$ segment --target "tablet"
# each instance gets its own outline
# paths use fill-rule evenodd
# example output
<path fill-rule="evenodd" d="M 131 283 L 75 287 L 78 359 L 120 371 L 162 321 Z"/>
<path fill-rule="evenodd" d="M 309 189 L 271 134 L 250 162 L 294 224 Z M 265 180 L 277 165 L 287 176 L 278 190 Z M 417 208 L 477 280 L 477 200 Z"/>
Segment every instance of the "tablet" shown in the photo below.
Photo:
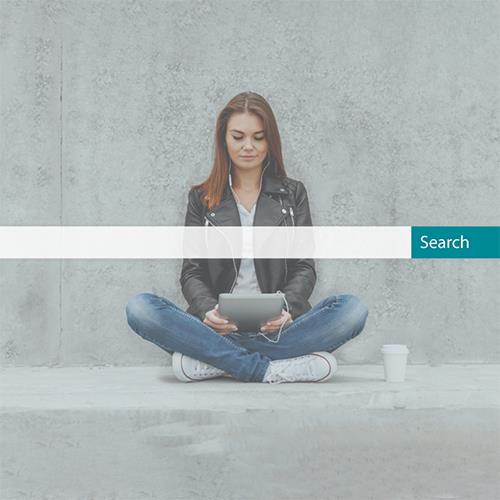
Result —
<path fill-rule="evenodd" d="M 245 331 L 249 331 L 253 332 L 260 331 L 261 326 L 267 321 L 274 318 L 279 317 L 284 306 L 283 295 L 276 293 L 246 294 L 219 293 L 219 306 L 218 310 L 221 316 L 236 324 L 239 332 Z"/>

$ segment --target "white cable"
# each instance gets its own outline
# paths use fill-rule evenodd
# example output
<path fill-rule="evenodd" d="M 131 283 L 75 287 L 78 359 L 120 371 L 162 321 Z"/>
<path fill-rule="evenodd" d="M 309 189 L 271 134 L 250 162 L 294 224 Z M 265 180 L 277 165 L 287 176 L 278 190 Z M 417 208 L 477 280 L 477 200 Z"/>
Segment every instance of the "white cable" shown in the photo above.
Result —
<path fill-rule="evenodd" d="M 285 324 L 285 321 L 283 321 L 280 326 L 279 332 L 278 333 L 278 337 L 274 340 L 268 338 L 266 334 L 259 331 L 257 334 L 264 337 L 264 338 L 270 342 L 275 343 L 279 342 L 284 324 Z M 279 290 L 275 293 L 281 294 L 285 302 L 287 312 L 289 312 L 289 307 L 286 298 L 285 294 Z"/>

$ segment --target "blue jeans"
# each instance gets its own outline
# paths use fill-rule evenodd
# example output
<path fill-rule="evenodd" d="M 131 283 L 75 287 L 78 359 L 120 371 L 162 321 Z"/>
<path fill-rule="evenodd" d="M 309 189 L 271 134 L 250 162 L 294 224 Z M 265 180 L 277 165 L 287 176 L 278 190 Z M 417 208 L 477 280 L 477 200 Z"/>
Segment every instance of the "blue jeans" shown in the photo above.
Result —
<path fill-rule="evenodd" d="M 223 336 L 201 321 L 198 317 L 186 312 L 166 298 L 150 293 L 140 293 L 129 300 L 126 309 L 127 322 L 137 334 L 171 354 L 179 352 L 223 370 L 238 380 L 246 382 L 261 382 L 271 360 L 282 359 L 300 356 L 317 351 L 332 352 L 356 336 L 363 330 L 368 314 L 368 308 L 354 295 L 333 295 L 323 300 L 282 328 L 280 340 L 276 343 L 270 342 L 255 332 L 233 332 Z M 272 333 L 265 332 L 268 337 L 273 340 L 279 335 L 277 331 Z"/>

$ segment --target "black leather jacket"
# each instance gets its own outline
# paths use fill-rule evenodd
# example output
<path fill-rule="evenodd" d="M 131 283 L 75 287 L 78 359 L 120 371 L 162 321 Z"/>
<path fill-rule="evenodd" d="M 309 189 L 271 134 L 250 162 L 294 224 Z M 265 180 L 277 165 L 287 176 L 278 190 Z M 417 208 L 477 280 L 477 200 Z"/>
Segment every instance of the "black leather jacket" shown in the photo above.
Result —
<path fill-rule="evenodd" d="M 231 293 L 236 281 L 234 262 L 239 270 L 241 259 L 183 259 L 180 281 L 182 292 L 189 305 L 186 311 L 203 321 L 206 312 L 214 308 L 218 301 L 218 293 Z M 302 226 L 312 226 L 307 193 L 302 182 L 288 177 L 280 178 L 273 176 L 270 166 L 264 169 L 261 189 L 257 202 L 253 226 L 291 225 Z M 257 281 L 262 293 L 274 293 L 279 290 L 284 293 L 293 319 L 312 308 L 308 300 L 311 295 L 317 279 L 314 259 L 275 259 L 254 259 Z M 201 226 L 209 224 L 223 226 L 240 226 L 241 222 L 237 205 L 228 181 L 220 203 L 209 211 L 200 198 L 200 193 L 192 188 L 188 195 L 188 203 L 184 226 Z"/>

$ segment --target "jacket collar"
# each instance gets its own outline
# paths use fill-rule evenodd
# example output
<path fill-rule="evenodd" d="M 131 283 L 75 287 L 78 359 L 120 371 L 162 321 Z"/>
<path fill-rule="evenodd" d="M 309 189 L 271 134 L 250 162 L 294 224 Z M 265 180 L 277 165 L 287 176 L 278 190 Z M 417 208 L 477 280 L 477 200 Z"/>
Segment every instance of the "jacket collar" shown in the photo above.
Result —
<path fill-rule="evenodd" d="M 279 225 L 286 215 L 282 213 L 282 208 L 281 203 L 270 196 L 272 194 L 277 194 L 286 195 L 287 191 L 283 179 L 274 176 L 275 165 L 273 160 L 264 167 L 261 190 L 257 202 L 253 226 L 272 226 Z M 206 216 L 210 222 L 216 225 L 229 226 L 241 226 L 241 221 L 237 205 L 228 180 L 226 184 L 221 202 L 206 213 Z"/>

